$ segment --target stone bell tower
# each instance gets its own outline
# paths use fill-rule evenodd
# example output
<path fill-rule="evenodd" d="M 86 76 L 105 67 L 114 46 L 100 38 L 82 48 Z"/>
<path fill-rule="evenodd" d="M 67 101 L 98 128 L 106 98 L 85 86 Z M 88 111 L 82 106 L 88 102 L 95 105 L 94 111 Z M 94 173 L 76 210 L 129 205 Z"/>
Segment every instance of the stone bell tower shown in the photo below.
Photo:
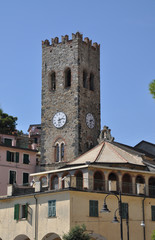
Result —
<path fill-rule="evenodd" d="M 42 41 L 42 123 L 41 146 L 41 164 L 45 166 L 54 168 L 62 165 L 62 163 L 70 161 L 88 150 L 97 144 L 97 140 L 100 132 L 100 45 L 91 41 L 86 37 L 83 41 L 83 36 L 78 31 L 76 34 L 72 34 L 72 39 L 69 39 L 68 35 L 62 36 L 61 43 L 57 37 L 52 40 L 51 45 L 48 40 Z"/>

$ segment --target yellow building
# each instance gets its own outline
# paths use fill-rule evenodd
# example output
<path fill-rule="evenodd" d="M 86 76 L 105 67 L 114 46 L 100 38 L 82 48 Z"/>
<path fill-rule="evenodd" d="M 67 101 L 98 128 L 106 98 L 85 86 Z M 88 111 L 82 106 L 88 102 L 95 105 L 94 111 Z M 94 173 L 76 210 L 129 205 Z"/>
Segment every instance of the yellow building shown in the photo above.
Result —
<path fill-rule="evenodd" d="M 93 239 L 104 240 L 121 239 L 126 240 L 130 239 L 143 240 L 150 240 L 152 232 L 155 228 L 155 166 L 152 154 L 139 148 L 140 150 L 106 139 L 100 138 L 100 144 L 68 164 L 64 168 L 31 174 L 33 181 L 33 193 L 13 196 L 15 194 L 13 190 L 13 195 L 0 200 L 0 238 L 4 240 L 8 239 L 19 240 L 33 239 L 38 240 L 51 240 L 62 239 L 63 234 L 68 232 L 73 226 L 78 225 L 85 224 L 88 232 Z M 110 213 L 104 213 L 105 207 L 109 208 Z M 118 220 L 118 223 L 112 223 L 115 215 L 115 222 Z M 122 232 L 121 229 L 121 218 L 122 220 Z"/>

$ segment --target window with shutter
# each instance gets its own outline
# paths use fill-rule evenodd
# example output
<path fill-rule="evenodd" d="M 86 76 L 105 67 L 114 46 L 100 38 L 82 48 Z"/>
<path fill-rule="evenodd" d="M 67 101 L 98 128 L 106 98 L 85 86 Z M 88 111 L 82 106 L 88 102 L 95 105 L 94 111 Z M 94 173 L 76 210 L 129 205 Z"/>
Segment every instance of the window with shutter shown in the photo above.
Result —
<path fill-rule="evenodd" d="M 14 205 L 14 219 L 17 220 L 23 219 L 27 219 L 28 213 L 28 203 L 27 203 L 23 205 L 17 204 Z"/>
<path fill-rule="evenodd" d="M 128 215 L 128 203 L 122 203 L 121 207 L 122 205 L 122 219 L 127 219 Z"/>
<path fill-rule="evenodd" d="M 6 157 L 7 161 L 11 162 L 11 155 L 9 151 L 7 151 L 7 156 Z"/>
<path fill-rule="evenodd" d="M 29 181 L 29 173 L 23 173 L 23 185 L 28 185 Z"/>
<path fill-rule="evenodd" d="M 152 221 L 155 221 L 155 206 L 151 206 L 152 219 Z"/>
<path fill-rule="evenodd" d="M 14 171 L 10 171 L 9 182 L 9 184 L 13 184 L 16 183 L 16 172 Z"/>
<path fill-rule="evenodd" d="M 29 164 L 29 154 L 23 154 L 23 163 L 25 164 Z"/>
<path fill-rule="evenodd" d="M 4 144 L 7 146 L 12 146 L 12 139 L 5 138 L 4 140 Z"/>
<path fill-rule="evenodd" d="M 51 200 L 49 201 L 48 202 L 48 217 L 56 217 L 56 200 Z"/>
<path fill-rule="evenodd" d="M 90 200 L 89 203 L 89 216 L 92 217 L 98 217 L 98 201 L 96 200 Z"/>

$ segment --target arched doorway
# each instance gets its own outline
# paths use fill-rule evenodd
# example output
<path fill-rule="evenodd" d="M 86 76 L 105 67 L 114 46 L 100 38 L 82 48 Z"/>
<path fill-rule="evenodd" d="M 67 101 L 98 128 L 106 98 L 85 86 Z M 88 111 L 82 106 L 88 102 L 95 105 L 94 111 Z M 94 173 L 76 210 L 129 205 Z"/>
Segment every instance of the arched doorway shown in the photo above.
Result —
<path fill-rule="evenodd" d="M 58 177 L 59 176 L 55 175 L 51 177 L 51 190 L 57 190 L 58 188 Z"/>
<path fill-rule="evenodd" d="M 101 191 L 105 190 L 104 178 L 102 172 L 98 171 L 97 170 L 94 174 L 94 190 Z"/>
<path fill-rule="evenodd" d="M 94 233 L 90 233 L 91 240 L 108 240 L 106 238 L 99 234 Z"/>
<path fill-rule="evenodd" d="M 145 192 L 144 186 L 145 182 L 144 178 L 140 175 L 139 174 L 136 178 L 136 194 L 144 194 Z"/>
<path fill-rule="evenodd" d="M 61 240 L 60 236 L 58 234 L 54 233 L 49 233 L 45 235 L 42 239 L 43 240 Z"/>
<path fill-rule="evenodd" d="M 13 239 L 16 240 L 29 240 L 31 239 L 27 236 L 23 234 L 17 236 Z"/>
<path fill-rule="evenodd" d="M 76 178 L 76 188 L 79 189 L 83 189 L 83 175 L 82 171 L 79 171 L 75 174 Z"/>
<path fill-rule="evenodd" d="M 118 185 L 118 178 L 116 174 L 112 172 L 112 173 L 109 174 L 108 181 L 108 187 L 109 191 L 118 191 L 119 186 Z"/>
<path fill-rule="evenodd" d="M 155 177 L 150 177 L 149 182 L 149 196 L 154 197 L 155 197 Z"/>
<path fill-rule="evenodd" d="M 124 174 L 122 178 L 122 192 L 125 193 L 132 193 L 132 180 L 130 175 L 128 174 Z"/>

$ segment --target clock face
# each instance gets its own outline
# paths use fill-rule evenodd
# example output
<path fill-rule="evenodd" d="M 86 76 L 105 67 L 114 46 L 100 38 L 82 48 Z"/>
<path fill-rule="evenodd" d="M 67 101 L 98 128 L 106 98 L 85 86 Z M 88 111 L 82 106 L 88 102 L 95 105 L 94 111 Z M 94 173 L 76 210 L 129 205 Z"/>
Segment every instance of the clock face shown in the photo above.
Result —
<path fill-rule="evenodd" d="M 87 113 L 86 118 L 86 123 L 88 127 L 88 128 L 93 129 L 95 125 L 95 121 L 94 117 L 91 113 Z"/>
<path fill-rule="evenodd" d="M 66 117 L 65 113 L 61 112 L 58 112 L 54 115 L 53 120 L 53 124 L 56 128 L 60 128 L 64 126 L 66 122 Z"/>

